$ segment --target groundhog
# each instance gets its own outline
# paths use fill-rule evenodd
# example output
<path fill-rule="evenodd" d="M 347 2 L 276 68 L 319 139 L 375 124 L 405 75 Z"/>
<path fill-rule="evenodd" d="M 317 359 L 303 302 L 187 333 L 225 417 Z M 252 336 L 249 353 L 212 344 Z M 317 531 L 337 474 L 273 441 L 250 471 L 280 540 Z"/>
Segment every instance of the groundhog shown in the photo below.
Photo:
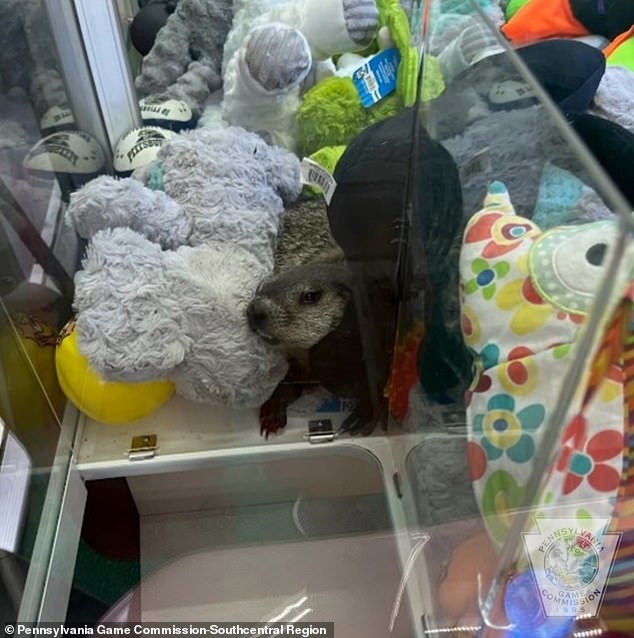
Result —
<path fill-rule="evenodd" d="M 287 209 L 281 216 L 273 274 L 261 283 L 247 310 L 249 325 L 262 338 L 286 351 L 290 364 L 290 373 L 260 410 L 261 431 L 267 436 L 286 424 L 286 408 L 308 385 L 319 384 L 337 395 L 359 399 L 360 394 L 358 380 L 363 373 L 363 359 L 357 334 L 353 279 L 344 261 L 343 253 L 330 233 L 326 204 L 322 198 L 306 198 Z M 360 414 L 355 413 L 346 426 L 352 430 L 361 425 Z"/>
<path fill-rule="evenodd" d="M 424 336 L 419 345 L 417 379 L 428 397 L 441 396 L 452 387 L 467 388 L 472 360 L 460 334 L 457 255 L 463 223 L 462 191 L 457 166 L 448 151 L 428 134 L 414 109 L 404 109 L 396 115 L 369 126 L 348 144 L 333 173 L 337 185 L 327 209 L 327 219 L 313 208 L 311 215 L 285 218 L 281 239 L 276 274 L 262 284 L 249 309 L 250 326 L 263 338 L 284 348 L 303 372 L 335 394 L 356 399 L 356 410 L 344 424 L 344 429 L 365 434 L 387 423 L 387 400 L 392 388 L 408 381 L 392 374 L 397 340 L 412 327 L 424 326 Z M 282 382 L 260 414 L 263 429 L 268 432 L 284 425 L 285 406 L 293 397 L 294 384 Z"/>
<path fill-rule="evenodd" d="M 283 347 L 292 355 L 299 357 L 336 327 L 341 320 L 350 296 L 349 274 L 343 262 L 343 253 L 330 234 L 326 204 L 322 198 L 308 198 L 298 201 L 281 215 L 273 274 L 262 282 L 247 310 L 250 327 L 268 342 Z"/>
<path fill-rule="evenodd" d="M 295 267 L 312 263 L 342 263 L 344 258 L 343 252 L 332 236 L 330 229 L 326 203 L 322 197 L 306 197 L 299 200 L 284 211 L 280 217 L 277 247 L 274 260 L 274 278 Z"/>

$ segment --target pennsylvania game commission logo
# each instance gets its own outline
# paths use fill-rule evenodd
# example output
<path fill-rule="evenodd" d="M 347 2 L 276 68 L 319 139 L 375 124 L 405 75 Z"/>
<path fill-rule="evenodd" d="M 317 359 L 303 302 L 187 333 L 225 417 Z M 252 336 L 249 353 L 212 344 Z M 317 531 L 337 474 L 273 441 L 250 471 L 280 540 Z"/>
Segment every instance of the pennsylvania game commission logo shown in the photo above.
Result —
<path fill-rule="evenodd" d="M 585 519 L 535 518 L 536 531 L 524 533 L 523 537 L 545 616 L 560 617 L 580 616 L 593 617 L 598 613 L 620 538 L 620 533 L 605 533 L 610 519 Z"/>

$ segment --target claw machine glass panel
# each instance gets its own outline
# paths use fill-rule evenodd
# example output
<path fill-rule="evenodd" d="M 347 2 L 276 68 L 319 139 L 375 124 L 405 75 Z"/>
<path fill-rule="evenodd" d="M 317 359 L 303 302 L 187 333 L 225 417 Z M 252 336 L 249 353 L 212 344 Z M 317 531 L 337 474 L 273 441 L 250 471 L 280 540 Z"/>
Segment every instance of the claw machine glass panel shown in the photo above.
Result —
<path fill-rule="evenodd" d="M 81 43 L 71 4 L 30 1 L 1 3 L 2 32 L 0 91 L 0 118 L 2 122 L 0 153 L 0 512 L 0 614 L 3 624 L 50 619 L 52 609 L 67 605 L 72 569 L 63 558 L 66 546 L 76 543 L 80 530 L 75 516 L 85 497 L 82 483 L 70 467 L 78 414 L 67 402 L 64 386 L 56 368 L 56 348 L 60 331 L 72 317 L 74 278 L 82 248 L 81 241 L 63 217 L 71 192 L 109 168 L 112 159 L 107 135 L 115 132 L 116 120 L 104 118 L 105 110 L 90 110 L 97 99 L 88 83 L 77 85 L 91 74 Z M 118 122 L 127 117 L 119 108 Z"/>
<path fill-rule="evenodd" d="M 422 554 L 431 598 L 425 619 L 428 634 L 485 636 L 628 635 L 633 631 L 627 591 L 633 581 L 628 562 L 631 531 L 628 522 L 630 453 L 628 379 L 631 267 L 631 188 L 613 155 L 631 151 L 631 124 L 612 100 L 610 87 L 625 85 L 632 74 L 622 56 L 632 18 L 600 4 L 523 2 L 426 2 L 419 148 L 441 147 L 451 157 L 452 168 L 433 173 L 432 183 L 413 191 L 402 275 L 403 289 L 392 379 L 413 365 L 417 373 L 404 396 L 390 385 L 395 446 L 415 441 L 406 454 L 405 471 L 419 522 L 431 537 Z M 435 187 L 443 185 L 458 211 L 454 216 L 437 203 Z"/>
<path fill-rule="evenodd" d="M 369 0 L 234 3 L 156 0 L 17 2 L 7 42 L 23 42 L 25 63 L 2 70 L 7 122 L 5 244 L 3 311 L 13 346 L 36 389 L 19 390 L 8 372 L 2 389 L 3 451 L 12 469 L 7 493 L 13 515 L 0 531 L 7 539 L 4 584 L 18 618 L 93 627 L 100 623 L 334 623 L 335 636 L 579 636 L 631 629 L 628 610 L 629 491 L 630 205 L 628 110 L 614 101 L 615 87 L 627 86 L 627 36 L 613 32 L 630 19 L 625 6 L 568 2 L 554 28 L 543 2 L 373 2 Z M 49 336 L 37 313 L 42 305 L 53 314 L 56 358 L 42 368 L 27 338 Z M 41 394 L 49 411 L 36 429 L 22 428 L 19 407 L 26 402 L 32 415 Z M 44 501 L 27 496 L 35 474 L 44 476 Z M 51 34 L 31 44 L 36 14 Z M 23 568 L 24 589 L 16 588 L 14 563 Z M 58 130 L 41 129 L 51 119 Z"/>

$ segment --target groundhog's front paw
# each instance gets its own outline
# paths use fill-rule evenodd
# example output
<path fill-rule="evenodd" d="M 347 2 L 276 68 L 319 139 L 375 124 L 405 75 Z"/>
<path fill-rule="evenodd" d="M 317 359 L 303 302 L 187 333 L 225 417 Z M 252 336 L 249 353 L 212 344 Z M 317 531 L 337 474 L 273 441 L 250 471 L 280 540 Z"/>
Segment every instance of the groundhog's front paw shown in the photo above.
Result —
<path fill-rule="evenodd" d="M 376 36 L 378 25 L 378 11 L 374 0 L 344 0 L 343 4 L 345 25 L 351 40 L 361 46 L 369 44 Z"/>
<path fill-rule="evenodd" d="M 262 405 L 259 412 L 260 430 L 261 435 L 268 439 L 270 434 L 274 434 L 281 430 L 286 426 L 287 420 L 287 407 L 300 396 L 302 391 L 301 385 L 294 383 L 283 381 L 276 389 L 269 399 Z"/>
<path fill-rule="evenodd" d="M 271 434 L 275 434 L 286 426 L 286 409 L 280 410 L 280 406 L 269 400 L 261 406 L 259 414 L 260 430 L 260 434 L 267 440 Z"/>
<path fill-rule="evenodd" d="M 304 80 L 310 71 L 312 63 L 312 57 L 308 43 L 305 37 L 297 30 L 281 23 L 272 23 L 254 29 L 249 33 L 244 54 L 244 60 L 247 71 L 253 81 L 259 85 L 267 92 L 285 92 L 298 85 Z"/>

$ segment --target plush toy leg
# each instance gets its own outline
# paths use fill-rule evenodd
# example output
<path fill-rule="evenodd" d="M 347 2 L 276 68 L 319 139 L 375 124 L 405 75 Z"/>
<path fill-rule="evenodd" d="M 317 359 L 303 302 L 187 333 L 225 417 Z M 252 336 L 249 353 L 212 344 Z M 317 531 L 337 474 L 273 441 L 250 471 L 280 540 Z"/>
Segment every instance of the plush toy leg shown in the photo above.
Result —
<path fill-rule="evenodd" d="M 199 117 L 203 109 L 204 103 L 212 91 L 220 88 L 222 84 L 222 79 L 213 66 L 202 61 L 194 61 L 189 64 L 186 72 L 174 83 L 158 94 L 153 95 L 156 99 L 169 98 L 180 99 L 187 103 L 195 117 Z"/>
<path fill-rule="evenodd" d="M 378 11 L 374 0 L 307 0 L 301 7 L 302 18 L 301 29 L 310 43 L 314 57 L 318 59 L 325 59 L 339 53 L 363 49 L 375 38 L 378 26 Z"/>
<path fill-rule="evenodd" d="M 148 381 L 167 378 L 175 367 L 184 361 L 192 343 L 188 325 L 189 317 L 184 300 L 191 291 L 186 288 L 187 265 L 180 251 L 163 251 L 161 247 L 128 228 L 115 228 L 99 232 L 91 240 L 82 263 L 82 269 L 76 273 L 74 306 L 77 312 L 77 345 L 96 372 L 109 381 Z"/>
<path fill-rule="evenodd" d="M 168 19 L 166 23 L 160 31 L 160 37 L 143 61 L 141 74 L 136 78 L 136 85 L 140 92 L 147 94 L 160 93 L 177 81 L 179 77 L 185 73 L 191 61 L 189 53 L 189 30 L 178 14 L 174 13 Z"/>

